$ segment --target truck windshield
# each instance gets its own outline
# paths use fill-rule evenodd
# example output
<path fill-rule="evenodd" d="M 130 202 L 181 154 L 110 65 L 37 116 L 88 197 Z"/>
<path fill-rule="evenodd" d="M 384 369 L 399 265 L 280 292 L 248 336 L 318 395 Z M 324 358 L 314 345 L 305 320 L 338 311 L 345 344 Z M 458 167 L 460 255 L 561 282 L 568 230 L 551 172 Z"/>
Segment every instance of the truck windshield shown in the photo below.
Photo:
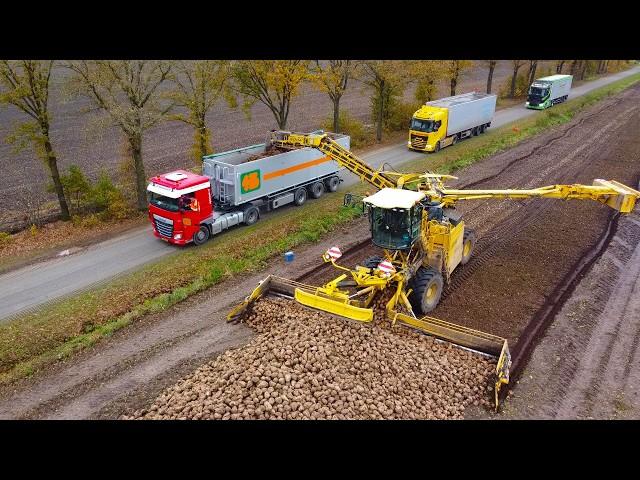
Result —
<path fill-rule="evenodd" d="M 179 211 L 179 206 L 177 198 L 172 198 L 161 195 L 154 192 L 147 192 L 148 198 L 149 203 L 157 207 L 168 211 L 175 212 Z"/>
<path fill-rule="evenodd" d="M 530 96 L 537 97 L 543 97 L 547 95 L 548 90 L 544 88 L 536 87 L 531 87 L 529 93 Z"/>
<path fill-rule="evenodd" d="M 414 118 L 413 117 L 410 128 L 413 130 L 419 131 L 427 133 L 434 131 L 434 121 L 430 120 L 422 120 Z"/>

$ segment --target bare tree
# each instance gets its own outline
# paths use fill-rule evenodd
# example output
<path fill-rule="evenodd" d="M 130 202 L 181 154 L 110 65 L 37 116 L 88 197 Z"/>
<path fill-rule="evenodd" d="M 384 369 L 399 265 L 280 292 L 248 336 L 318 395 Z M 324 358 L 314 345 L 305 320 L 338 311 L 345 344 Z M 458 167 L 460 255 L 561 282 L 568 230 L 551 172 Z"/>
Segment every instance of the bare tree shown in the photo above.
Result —
<path fill-rule="evenodd" d="M 536 73 L 538 62 L 538 60 L 529 60 L 529 70 L 527 75 L 528 83 L 529 85 L 534 81 Z"/>
<path fill-rule="evenodd" d="M 245 100 L 242 107 L 246 115 L 250 118 L 250 109 L 258 100 L 270 109 L 280 129 L 285 129 L 292 99 L 297 95 L 300 86 L 307 77 L 309 61 L 304 60 L 247 60 L 234 62 L 231 67 L 231 73 L 233 80 L 230 88 Z M 234 98 L 230 98 L 231 106 L 236 106 Z"/>
<path fill-rule="evenodd" d="M 451 60 L 447 62 L 448 70 L 448 77 L 450 81 L 450 88 L 451 96 L 455 96 L 458 81 L 463 72 L 468 69 L 473 65 L 473 62 L 468 60 Z"/>
<path fill-rule="evenodd" d="M 315 65 L 311 70 L 311 81 L 319 90 L 328 94 L 333 104 L 333 126 L 334 132 L 339 133 L 339 106 L 341 98 L 346 90 L 349 79 L 353 76 L 354 71 L 357 67 L 357 63 L 352 60 L 329 60 L 324 67 L 320 61 L 316 60 Z"/>
<path fill-rule="evenodd" d="M 69 84 L 72 91 L 89 99 L 95 108 L 106 113 L 109 123 L 120 128 L 129 144 L 134 163 L 136 182 L 138 210 L 147 209 L 146 192 L 147 180 L 142 155 L 142 142 L 144 132 L 168 116 L 174 104 L 162 98 L 159 87 L 171 75 L 171 62 L 143 60 L 109 60 L 107 61 L 76 61 L 67 63 L 66 67 L 74 73 Z"/>
<path fill-rule="evenodd" d="M 510 93 L 510 97 L 513 98 L 515 97 L 516 89 L 516 84 L 518 72 L 520 68 L 524 65 L 524 61 L 522 60 L 512 60 L 512 65 L 513 69 L 512 73 Z"/>
<path fill-rule="evenodd" d="M 563 67 L 566 62 L 566 60 L 560 60 L 556 61 L 556 74 L 561 74 L 562 72 Z"/>
<path fill-rule="evenodd" d="M 43 61 L 29 60 L 15 61 L 1 60 L 0 65 L 0 84 L 3 88 L 0 92 L 0 104 L 10 104 L 16 107 L 32 119 L 17 125 L 12 135 L 8 137 L 8 141 L 15 144 L 18 151 L 30 143 L 34 148 L 36 153 L 48 167 L 60 208 L 62 219 L 67 221 L 70 217 L 68 205 L 61 182 L 57 164 L 57 158 L 50 139 L 50 115 L 48 106 L 50 79 L 54 61 Z"/>
<path fill-rule="evenodd" d="M 173 101 L 175 105 L 186 109 L 187 113 L 177 113 L 170 115 L 170 119 L 181 121 L 190 125 L 194 128 L 194 144 L 192 148 L 192 155 L 198 164 L 202 161 L 202 157 L 213 152 L 211 144 L 211 133 L 206 124 L 206 115 L 222 96 L 229 76 L 229 62 L 224 60 L 206 60 L 194 62 L 180 61 L 176 62 L 174 72 L 170 79 L 175 87 L 168 95 Z"/>

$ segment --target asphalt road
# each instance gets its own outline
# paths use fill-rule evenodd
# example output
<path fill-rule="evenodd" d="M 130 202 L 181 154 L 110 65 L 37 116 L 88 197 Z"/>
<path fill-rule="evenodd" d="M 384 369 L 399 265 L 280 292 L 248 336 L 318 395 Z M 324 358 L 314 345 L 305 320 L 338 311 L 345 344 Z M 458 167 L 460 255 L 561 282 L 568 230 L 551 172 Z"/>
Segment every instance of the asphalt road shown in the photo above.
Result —
<path fill-rule="evenodd" d="M 22 314 L 67 295 L 87 289 L 169 254 L 177 252 L 177 247 L 173 247 L 155 238 L 150 225 L 87 248 L 69 256 L 61 257 L 22 268 L 0 276 L 0 322 L 6 322 L 18 314 Z M 385 162 L 395 166 L 422 157 L 423 153 L 409 151 L 404 143 L 382 148 L 361 156 L 376 169 Z M 497 111 L 491 127 L 498 127 L 537 114 L 539 111 L 526 109 L 523 105 Z M 640 72 L 640 66 L 635 68 L 587 83 L 572 90 L 569 98 L 575 98 L 597 88 L 630 75 Z M 342 189 L 355 183 L 359 180 L 349 172 L 344 171 Z M 270 215 L 278 215 L 277 210 Z"/>

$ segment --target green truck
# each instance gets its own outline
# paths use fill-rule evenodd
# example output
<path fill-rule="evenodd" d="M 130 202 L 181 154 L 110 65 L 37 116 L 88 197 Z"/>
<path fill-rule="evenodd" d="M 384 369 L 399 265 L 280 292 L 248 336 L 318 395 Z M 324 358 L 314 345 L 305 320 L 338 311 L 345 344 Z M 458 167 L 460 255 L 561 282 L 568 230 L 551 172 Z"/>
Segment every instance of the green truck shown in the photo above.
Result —
<path fill-rule="evenodd" d="M 530 86 L 525 106 L 528 108 L 543 110 L 555 104 L 566 101 L 571 87 L 572 79 L 572 75 L 553 75 L 535 80 Z"/>

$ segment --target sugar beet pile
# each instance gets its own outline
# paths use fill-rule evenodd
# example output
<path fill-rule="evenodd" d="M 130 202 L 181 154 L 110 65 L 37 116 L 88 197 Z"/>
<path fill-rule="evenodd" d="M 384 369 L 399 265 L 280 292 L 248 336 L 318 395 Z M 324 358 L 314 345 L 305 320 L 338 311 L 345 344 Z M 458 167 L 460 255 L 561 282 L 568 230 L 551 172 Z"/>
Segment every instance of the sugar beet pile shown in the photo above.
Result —
<path fill-rule="evenodd" d="M 260 333 L 247 345 L 227 352 L 201 367 L 159 396 L 151 406 L 122 418 L 165 419 L 461 419 L 466 406 L 473 404 L 490 406 L 495 361 L 399 326 L 392 328 L 377 315 L 373 325 L 364 325 L 306 309 L 290 300 L 279 298 L 265 298 L 256 302 L 246 322 Z"/>

